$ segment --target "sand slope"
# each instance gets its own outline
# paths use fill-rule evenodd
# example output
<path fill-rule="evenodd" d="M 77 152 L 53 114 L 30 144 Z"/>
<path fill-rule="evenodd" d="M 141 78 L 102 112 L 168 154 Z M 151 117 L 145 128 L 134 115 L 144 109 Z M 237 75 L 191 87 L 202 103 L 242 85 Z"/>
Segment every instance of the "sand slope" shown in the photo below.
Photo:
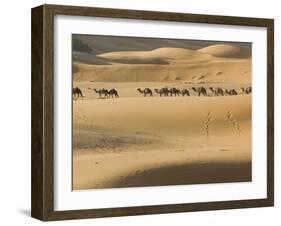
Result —
<path fill-rule="evenodd" d="M 109 127 L 115 127 L 119 129 L 131 129 L 135 131 L 146 131 L 155 132 L 158 134 L 163 133 L 167 134 L 204 135 L 204 124 L 207 119 L 207 114 L 210 113 L 212 122 L 214 125 L 214 129 L 219 135 L 223 135 L 236 132 L 234 127 L 225 128 L 226 119 L 228 110 L 240 123 L 245 123 L 249 119 L 251 114 L 251 95 L 243 95 L 235 97 L 231 96 L 211 98 L 213 97 L 180 97 L 150 98 L 130 98 L 108 99 L 104 100 L 100 99 L 92 100 L 74 101 L 74 114 L 75 124 L 81 126 L 86 126 L 93 123 L 98 126 Z M 86 118 L 82 120 L 77 116 Z M 222 129 L 219 127 L 222 123 Z"/>
<path fill-rule="evenodd" d="M 74 131 L 73 149 L 74 148 L 73 182 L 74 189 L 138 186 L 199 183 L 237 181 L 251 181 L 251 95 L 241 95 L 234 97 L 203 97 L 132 98 L 76 100 L 73 105 Z"/>
<path fill-rule="evenodd" d="M 180 63 L 167 65 L 154 64 L 146 64 L 108 65 L 93 65 L 77 63 L 73 64 L 79 69 L 74 75 L 74 81 L 83 81 L 106 82 L 162 82 L 185 81 L 196 83 L 208 82 L 233 83 L 231 84 L 244 83 L 251 83 L 251 59 L 241 59 L 239 60 L 218 60 L 209 62 L 198 62 L 194 63 L 190 62 L 189 63 L 182 61 Z"/>
<path fill-rule="evenodd" d="M 158 58 L 158 60 L 162 59 L 164 61 L 168 64 L 170 60 L 204 60 L 202 59 L 209 60 L 213 58 L 210 55 L 205 53 L 201 53 L 195 50 L 186 49 L 182 48 L 169 48 L 165 47 L 167 48 L 159 48 L 154 50 L 148 51 L 128 51 L 114 52 L 106 53 L 98 55 L 100 57 L 104 58 L 118 62 L 131 63 L 136 63 L 140 64 L 144 61 L 146 61 L 151 60 L 151 64 L 156 63 L 152 61 Z"/>
<path fill-rule="evenodd" d="M 251 52 L 248 49 L 242 48 L 238 46 L 222 44 L 216 44 L 218 45 L 213 45 L 203 48 L 199 49 L 198 52 L 199 52 L 212 55 L 213 56 L 220 57 L 239 58 L 246 58 L 251 56 Z"/>

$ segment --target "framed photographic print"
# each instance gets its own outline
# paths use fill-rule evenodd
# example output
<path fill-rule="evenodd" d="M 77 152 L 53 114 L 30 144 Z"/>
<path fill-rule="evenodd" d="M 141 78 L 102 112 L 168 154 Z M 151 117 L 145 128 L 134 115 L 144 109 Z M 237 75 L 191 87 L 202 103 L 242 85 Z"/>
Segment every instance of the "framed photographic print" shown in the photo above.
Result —
<path fill-rule="evenodd" d="M 43 221 L 150 214 L 273 206 L 274 202 L 274 39 L 274 20 L 268 19 L 189 14 L 51 5 L 43 5 L 32 9 L 32 216 Z"/>

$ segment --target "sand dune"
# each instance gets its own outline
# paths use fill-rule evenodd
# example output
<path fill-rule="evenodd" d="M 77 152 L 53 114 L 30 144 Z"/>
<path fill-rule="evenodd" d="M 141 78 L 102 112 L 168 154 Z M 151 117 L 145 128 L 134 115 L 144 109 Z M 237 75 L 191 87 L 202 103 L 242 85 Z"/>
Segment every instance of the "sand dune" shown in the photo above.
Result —
<path fill-rule="evenodd" d="M 89 53 L 73 52 L 73 86 L 79 87 L 84 94 L 84 98 L 74 98 L 73 103 L 73 189 L 109 188 L 137 186 L 144 186 L 204 183 L 211 183 L 251 181 L 251 95 L 242 94 L 241 87 L 251 86 L 252 74 L 252 65 L 250 47 L 248 43 L 217 44 L 220 42 L 186 40 L 156 39 L 98 36 L 94 38 L 87 36 L 78 37 L 93 50 Z M 192 93 L 190 97 L 174 96 L 159 97 L 155 92 L 153 97 L 145 97 L 136 90 L 148 87 L 152 89 L 165 87 L 183 89 L 187 89 Z M 120 98 L 98 98 L 98 94 L 93 91 L 94 88 L 99 89 L 117 89 Z M 229 96 L 212 96 L 209 87 L 228 89 L 235 89 L 239 95 Z M 200 97 L 190 88 L 203 86 L 207 89 L 208 96 Z"/>
<path fill-rule="evenodd" d="M 73 145 L 74 149 L 73 176 L 74 189 L 80 189 L 133 186 L 150 186 L 157 185 L 239 181 L 251 181 L 251 95 L 241 95 L 239 96 L 217 97 L 190 97 L 144 98 L 94 99 L 74 101 L 73 109 L 74 125 L 74 136 Z"/>
<path fill-rule="evenodd" d="M 250 95 L 240 95 L 233 97 L 234 96 L 218 97 L 213 98 L 211 97 L 188 97 L 190 98 L 182 97 L 150 98 L 124 98 L 100 100 L 101 99 L 92 100 L 74 101 L 74 114 L 75 124 L 80 127 L 87 126 L 93 122 L 97 126 L 109 128 L 113 127 L 126 130 L 143 131 L 161 134 L 161 133 L 173 135 L 204 135 L 204 124 L 207 119 L 207 114 L 211 112 L 212 121 L 211 130 L 213 130 L 212 134 L 221 135 L 225 135 L 235 133 L 237 128 L 229 126 L 225 128 L 228 110 L 233 116 L 233 117 L 240 121 L 241 127 L 250 118 L 251 112 L 251 100 Z M 86 120 L 81 120 L 77 117 L 82 115 Z"/>
<path fill-rule="evenodd" d="M 83 56 L 88 59 L 88 63 L 78 62 L 79 54 L 74 54 L 74 66 L 77 69 L 74 74 L 74 81 L 116 82 L 159 82 L 163 81 L 168 82 L 180 80 L 196 83 L 209 83 L 213 82 L 228 83 L 251 83 L 251 58 L 241 58 L 242 55 L 246 56 L 247 50 L 240 47 L 229 45 L 214 45 L 198 50 L 194 50 L 182 48 L 160 48 L 148 51 L 124 51 L 103 53 L 93 57 Z"/>
<path fill-rule="evenodd" d="M 182 60 L 178 60 L 169 65 L 153 64 L 125 64 L 103 65 L 97 65 L 74 63 L 78 70 L 74 75 L 74 81 L 84 81 L 107 82 L 169 82 L 179 80 L 195 83 L 213 82 L 239 84 L 240 83 L 251 83 L 251 59 L 218 59 L 211 61 L 199 61 L 199 59 L 194 62 Z"/>
<path fill-rule="evenodd" d="M 107 65 L 112 63 L 133 64 L 169 64 L 170 62 L 181 61 L 183 60 L 187 62 L 205 61 L 209 61 L 217 58 L 215 57 L 226 58 L 248 58 L 252 55 L 249 49 L 234 45 L 218 44 L 216 45 L 212 45 L 196 50 L 185 48 L 165 47 L 157 48 L 152 50 L 140 51 L 120 51 L 108 52 L 100 54 L 91 53 L 73 52 L 73 60 L 76 62 L 86 63 L 90 63 L 96 65 L 100 65 L 102 64 Z"/>
<path fill-rule="evenodd" d="M 239 46 L 230 45 L 222 44 L 218 44 L 216 45 L 211 45 L 207 47 L 199 49 L 198 52 L 209 54 L 213 56 L 219 57 L 236 58 L 246 58 L 251 56 L 251 53 L 249 49 L 239 47 Z"/>
<path fill-rule="evenodd" d="M 251 181 L 251 168 L 250 155 L 245 155 L 249 150 L 231 149 L 210 149 L 209 150 L 199 149 L 193 149 L 193 151 L 186 149 L 172 150 L 158 150 L 154 151 L 148 150 L 142 152 L 133 150 L 125 152 L 112 152 L 106 151 L 94 154 L 83 150 L 74 152 L 74 157 L 73 186 L 74 190 L 81 189 L 106 188 L 124 187 L 147 186 L 175 185 L 182 184 L 189 184 L 235 182 Z M 211 156 L 219 156 L 224 160 L 213 161 Z M 244 158 L 239 158 L 240 154 Z"/>
<path fill-rule="evenodd" d="M 118 62 L 137 63 L 142 63 L 143 61 L 147 61 L 152 60 L 151 64 L 156 59 L 160 60 L 161 59 L 164 61 L 169 62 L 169 60 L 198 60 L 202 61 L 203 59 L 207 60 L 211 60 L 213 58 L 209 54 L 201 53 L 195 50 L 186 49 L 182 48 L 169 48 L 165 47 L 167 48 L 159 48 L 154 50 L 148 51 L 126 51 L 116 52 L 104 53 L 97 56 L 101 57 Z"/>
<path fill-rule="evenodd" d="M 97 56 L 93 54 L 87 53 L 77 52 L 73 52 L 72 54 L 72 58 L 74 62 L 85 64 L 100 65 L 107 65 L 112 64 L 106 59 L 104 59 Z"/>

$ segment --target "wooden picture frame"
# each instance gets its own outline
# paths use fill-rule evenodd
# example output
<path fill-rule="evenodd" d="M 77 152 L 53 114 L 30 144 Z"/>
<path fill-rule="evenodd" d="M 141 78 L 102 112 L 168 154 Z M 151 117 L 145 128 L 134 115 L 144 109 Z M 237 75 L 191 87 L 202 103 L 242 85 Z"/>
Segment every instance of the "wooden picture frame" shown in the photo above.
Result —
<path fill-rule="evenodd" d="M 32 217 L 45 221 L 90 218 L 109 217 L 133 215 L 170 213 L 180 212 L 213 210 L 243 208 L 274 206 L 274 23 L 273 19 L 250 18 L 238 17 L 175 13 L 113 9 L 70 6 L 50 5 L 43 5 L 32 9 L 32 192 L 31 211 Z M 183 22 L 225 25 L 233 25 L 263 27 L 267 29 L 267 161 L 267 198 L 261 199 L 257 199 L 195 203 L 183 203 L 164 205 L 145 206 L 114 208 L 86 209 L 81 209 L 65 211 L 54 211 L 54 145 L 53 141 L 54 125 L 54 34 L 54 15 L 62 15 L 135 19 L 146 20 Z"/>

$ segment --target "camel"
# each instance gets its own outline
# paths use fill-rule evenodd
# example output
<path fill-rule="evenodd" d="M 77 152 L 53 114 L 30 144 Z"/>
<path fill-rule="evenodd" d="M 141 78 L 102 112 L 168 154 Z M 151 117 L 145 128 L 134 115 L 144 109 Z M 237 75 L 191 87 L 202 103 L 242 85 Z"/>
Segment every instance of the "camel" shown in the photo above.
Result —
<path fill-rule="evenodd" d="M 230 90 L 226 89 L 225 88 L 225 93 L 231 95 L 238 95 L 237 91 L 234 89 L 228 89 Z"/>
<path fill-rule="evenodd" d="M 199 88 L 192 87 L 192 89 L 193 91 L 198 93 L 198 95 L 199 97 L 202 93 L 203 96 L 207 96 L 207 92 L 205 88 L 203 87 L 197 87 Z"/>
<path fill-rule="evenodd" d="M 175 88 L 172 88 L 168 91 L 170 92 L 170 96 L 174 96 L 172 95 L 179 96 L 181 94 L 180 90 Z"/>
<path fill-rule="evenodd" d="M 186 89 L 182 89 L 181 93 L 183 97 L 184 96 L 187 95 L 185 96 L 190 96 L 190 92 Z"/>
<path fill-rule="evenodd" d="M 105 99 L 106 98 L 108 97 L 108 90 L 104 89 L 98 89 L 100 90 L 94 89 L 93 89 L 95 92 L 99 94 L 99 98 L 103 98 L 102 97 L 103 94 Z"/>
<path fill-rule="evenodd" d="M 93 89 L 95 92 L 99 94 L 99 98 L 101 98 L 102 94 L 102 89 L 96 90 L 98 89 Z"/>
<path fill-rule="evenodd" d="M 115 98 L 119 98 L 119 97 L 118 93 L 116 89 L 112 89 L 108 91 L 108 96 L 112 98 L 115 97 Z"/>
<path fill-rule="evenodd" d="M 154 89 L 155 92 L 159 94 L 161 95 L 159 96 L 165 95 L 163 96 L 168 96 L 170 92 L 168 88 L 162 88 L 160 89 Z"/>
<path fill-rule="evenodd" d="M 252 86 L 248 87 L 248 93 L 252 93 L 252 87 L 250 87 Z"/>
<path fill-rule="evenodd" d="M 209 87 L 209 88 L 212 93 L 212 94 L 216 95 L 215 90 L 211 87 Z"/>
<path fill-rule="evenodd" d="M 250 94 L 252 91 L 252 87 L 251 86 L 249 87 L 243 88 L 245 87 L 241 88 L 242 92 L 246 94 Z"/>
<path fill-rule="evenodd" d="M 72 91 L 73 97 L 77 97 L 76 96 L 79 98 L 79 96 L 84 97 L 82 93 L 81 89 L 80 89 L 77 87 L 73 88 L 72 87 Z"/>
<path fill-rule="evenodd" d="M 161 97 L 163 94 L 162 89 L 154 89 L 155 93 L 160 94 Z"/>
<path fill-rule="evenodd" d="M 211 87 L 209 87 L 209 88 L 214 95 L 219 96 L 219 95 L 224 96 L 224 92 L 222 88 L 218 87 L 219 88 L 214 89 Z"/>
<path fill-rule="evenodd" d="M 248 94 L 252 93 L 252 87 L 251 86 L 247 88 L 247 90 Z"/>
<path fill-rule="evenodd" d="M 163 88 L 159 89 L 154 89 L 155 93 L 159 94 L 160 96 L 164 95 Z"/>
<path fill-rule="evenodd" d="M 169 96 L 170 91 L 169 90 L 169 89 L 165 87 L 166 88 L 162 88 L 163 92 L 165 96 Z"/>
<path fill-rule="evenodd" d="M 147 94 L 148 95 L 153 96 L 152 90 L 150 88 L 146 88 L 142 90 L 139 88 L 137 89 L 142 95 L 143 93 L 145 98 Z"/>

